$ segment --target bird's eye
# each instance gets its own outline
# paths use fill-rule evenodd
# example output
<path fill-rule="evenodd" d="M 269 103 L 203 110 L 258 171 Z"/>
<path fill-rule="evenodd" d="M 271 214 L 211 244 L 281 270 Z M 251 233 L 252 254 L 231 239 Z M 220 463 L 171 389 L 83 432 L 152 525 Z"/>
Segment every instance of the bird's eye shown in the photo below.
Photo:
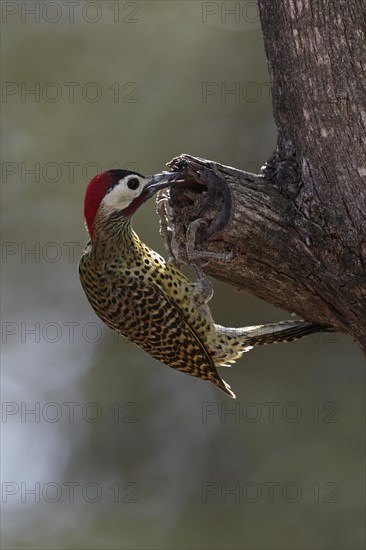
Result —
<path fill-rule="evenodd" d="M 140 183 L 139 179 L 135 178 L 130 178 L 127 183 L 128 188 L 132 190 L 136 190 L 139 187 Z"/>

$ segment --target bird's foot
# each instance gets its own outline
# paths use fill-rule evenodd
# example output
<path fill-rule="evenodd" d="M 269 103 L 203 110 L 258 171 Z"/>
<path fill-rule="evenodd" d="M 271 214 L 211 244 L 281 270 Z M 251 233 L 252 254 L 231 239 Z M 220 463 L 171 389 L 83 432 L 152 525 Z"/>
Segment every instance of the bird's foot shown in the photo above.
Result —
<path fill-rule="evenodd" d="M 197 219 L 189 224 L 186 234 L 186 252 L 188 263 L 192 266 L 196 273 L 198 279 L 196 285 L 202 299 L 205 304 L 213 297 L 213 288 L 212 284 L 205 274 L 202 268 L 198 263 L 197 260 L 206 259 L 217 259 L 221 261 L 227 261 L 233 257 L 233 253 L 218 253 L 207 251 L 197 251 L 195 248 L 196 236 L 200 227 L 207 226 L 207 222 L 203 219 Z"/>

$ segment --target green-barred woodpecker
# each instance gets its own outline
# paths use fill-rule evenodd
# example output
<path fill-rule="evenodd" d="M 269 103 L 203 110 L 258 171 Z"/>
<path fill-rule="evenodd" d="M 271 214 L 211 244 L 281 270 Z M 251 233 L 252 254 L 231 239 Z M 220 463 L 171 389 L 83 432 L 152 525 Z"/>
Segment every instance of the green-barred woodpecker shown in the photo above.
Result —
<path fill-rule="evenodd" d="M 90 238 L 85 247 L 79 266 L 81 284 L 91 305 L 98 317 L 112 329 L 143 349 L 153 357 L 165 364 L 186 374 L 210 381 L 231 397 L 236 398 L 229 385 L 218 374 L 217 367 L 229 366 L 254 346 L 294 340 L 330 328 L 302 321 L 290 321 L 239 328 L 227 328 L 214 323 L 210 310 L 197 284 L 191 282 L 181 271 L 143 243 L 131 227 L 131 218 L 136 210 L 159 190 L 170 187 L 179 177 L 179 173 L 169 172 L 145 177 L 135 172 L 115 169 L 98 174 L 91 180 L 86 189 L 84 205 L 84 215 Z"/>

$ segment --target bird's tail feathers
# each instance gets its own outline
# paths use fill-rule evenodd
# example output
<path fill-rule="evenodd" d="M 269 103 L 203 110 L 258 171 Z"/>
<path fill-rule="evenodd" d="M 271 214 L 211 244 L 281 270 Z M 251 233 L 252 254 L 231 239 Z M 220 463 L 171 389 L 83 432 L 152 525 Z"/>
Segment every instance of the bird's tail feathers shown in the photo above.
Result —
<path fill-rule="evenodd" d="M 247 327 L 243 330 L 243 334 L 245 345 L 251 346 L 274 344 L 272 343 L 289 342 L 294 341 L 308 335 L 319 332 L 331 332 L 335 329 L 329 326 L 311 323 L 304 321 L 282 321 L 284 322 L 270 323 L 270 324 Z"/>
<path fill-rule="evenodd" d="M 235 394 L 231 389 L 230 385 L 227 383 L 217 375 L 216 377 L 210 378 L 210 382 L 212 382 L 213 383 L 227 395 L 234 399 L 236 399 L 236 395 Z"/>

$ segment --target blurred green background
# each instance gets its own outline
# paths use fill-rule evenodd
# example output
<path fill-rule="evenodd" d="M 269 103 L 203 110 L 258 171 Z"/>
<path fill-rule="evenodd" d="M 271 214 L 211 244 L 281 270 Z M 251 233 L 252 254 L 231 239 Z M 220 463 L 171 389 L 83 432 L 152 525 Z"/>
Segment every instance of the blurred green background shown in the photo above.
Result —
<path fill-rule="evenodd" d="M 254 350 L 223 374 L 239 398 L 234 403 L 212 386 L 162 366 L 133 345 L 119 339 L 95 317 L 80 287 L 76 266 L 86 238 L 83 217 L 83 193 L 88 180 L 102 168 L 125 167 L 147 174 L 161 171 L 173 156 L 185 152 L 256 172 L 272 152 L 276 139 L 269 94 L 269 83 L 256 2 L 143 1 L 133 2 L 2 2 L 2 7 L 2 304 L 3 312 L 2 335 L 2 548 L 99 549 L 358 549 L 364 546 L 364 358 L 351 339 L 340 335 L 317 335 L 292 344 Z M 211 304 L 216 322 L 236 326 L 286 319 L 289 314 L 224 285 L 215 283 L 216 293 Z M 149 245 L 164 254 L 153 202 L 136 214 L 134 228 Z"/>

